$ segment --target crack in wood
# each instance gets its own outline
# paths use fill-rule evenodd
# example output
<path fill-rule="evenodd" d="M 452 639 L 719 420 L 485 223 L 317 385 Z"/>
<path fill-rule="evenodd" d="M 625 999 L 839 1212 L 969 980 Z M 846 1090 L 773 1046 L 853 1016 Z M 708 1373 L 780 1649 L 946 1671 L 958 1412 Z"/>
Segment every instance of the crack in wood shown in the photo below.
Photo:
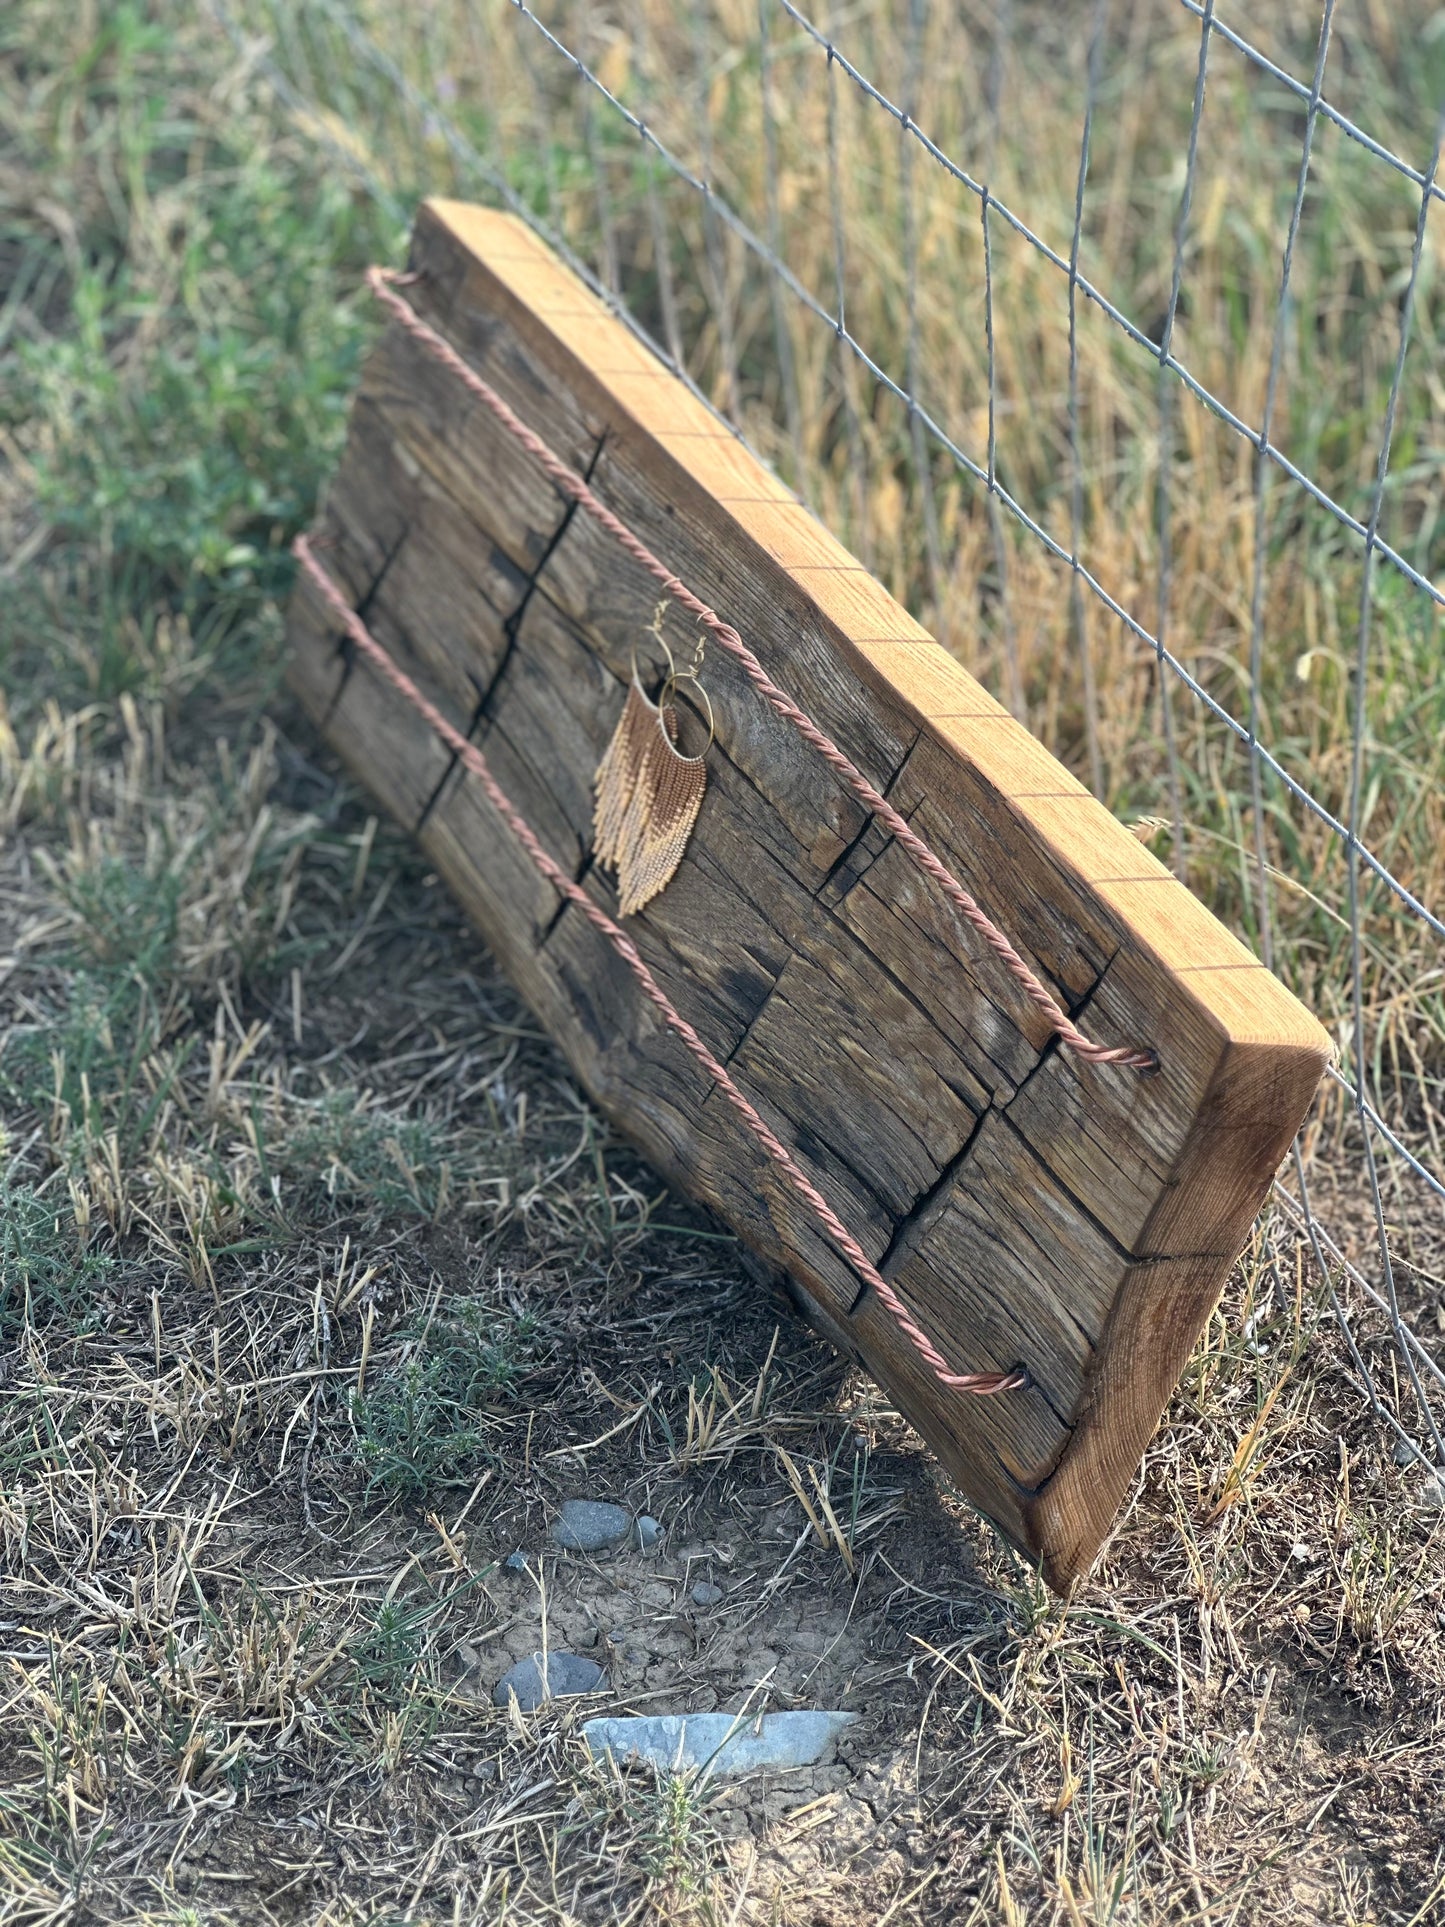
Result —
<path fill-rule="evenodd" d="M 999 1473 L 1010 1485 L 1019 1497 L 1026 1500 L 1036 1499 L 1045 1489 L 1056 1474 L 1067 1449 L 1065 1444 L 1042 1479 L 1032 1484 L 1019 1479 L 1004 1460 L 1001 1454 L 995 1454 Z M 1072 1422 L 1058 1413 L 1045 1387 L 1031 1375 L 1031 1389 L 1035 1390 L 1059 1419 L 1067 1436 L 1071 1438 L 1075 1428 Z"/>
<path fill-rule="evenodd" d="M 546 592 L 542 588 L 542 578 L 558 548 L 568 532 L 579 510 L 578 502 L 570 497 L 561 520 L 526 582 L 516 607 L 503 621 L 504 649 L 481 695 L 472 727 L 476 729 L 483 720 L 490 722 L 492 705 L 516 654 L 522 625 L 534 596 Z M 605 429 L 596 442 L 583 471 L 584 480 L 590 483 L 607 442 L 607 433 Z"/>
<path fill-rule="evenodd" d="M 939 1024 L 935 1015 L 908 984 L 893 969 L 839 914 L 835 906 L 820 904 L 819 908 L 834 926 L 861 949 L 886 982 L 920 1015 L 926 1020 L 942 1048 L 954 1062 L 962 1064 L 973 1075 L 971 1068 Z M 976 1099 L 973 1094 L 959 1088 L 935 1062 L 934 1067 L 940 1077 L 972 1112 Z M 996 1090 L 987 1094 L 986 1109 L 996 1100 Z"/>
<path fill-rule="evenodd" d="M 805 1159 L 826 1170 L 830 1163 L 851 1176 L 865 1200 L 871 1201 L 886 1220 L 891 1216 L 885 1202 L 878 1194 L 874 1180 L 834 1144 L 806 1123 L 795 1128 L 795 1149 Z M 854 1235 L 863 1241 L 862 1234 L 855 1230 Z"/>
<path fill-rule="evenodd" d="M 1107 1227 L 1095 1213 L 1053 1170 L 1040 1155 L 1037 1149 L 1007 1114 L 1007 1109 L 1000 1112 L 1000 1121 L 1022 1148 L 1023 1152 L 1050 1178 L 1070 1204 L 1096 1232 L 1102 1241 L 1117 1255 L 1121 1265 L 1131 1262 L 1131 1252 Z"/>
<path fill-rule="evenodd" d="M 1032 1082 L 1059 1053 L 1058 1034 L 1051 1034 L 1035 1062 L 1020 1081 L 1012 1096 L 1000 1108 L 1000 1120 L 1012 1131 L 1026 1150 L 1049 1174 L 1074 1207 L 1125 1261 L 1134 1264 L 1142 1262 L 1102 1221 L 1080 1193 L 1040 1152 L 1031 1139 L 1010 1114 Z M 1075 1021 L 1086 1022 L 1089 1008 L 1118 955 L 1117 950 L 1100 970 L 1094 981 L 1070 1008 Z M 1151 1262 L 1168 1263 L 1199 1259 L 1208 1255 L 1195 1252 L 1151 1254 Z"/>
<path fill-rule="evenodd" d="M 737 1055 L 747 1044 L 764 1015 L 770 1008 L 778 992 L 784 971 L 776 974 L 763 998 L 747 1021 L 739 1037 L 721 1060 L 724 1067 L 730 1069 Z"/>
<path fill-rule="evenodd" d="M 337 705 L 345 693 L 357 656 L 355 645 L 348 631 L 342 628 L 337 639 L 335 652 L 342 659 L 342 672 L 320 724 L 323 730 L 330 725 Z M 404 523 L 398 538 L 384 558 L 378 571 L 359 602 L 356 612 L 362 623 L 366 624 L 378 593 L 389 571 L 404 545 L 411 530 L 410 519 Z"/>
<path fill-rule="evenodd" d="M 380 569 L 357 606 L 356 613 L 363 625 L 368 624 L 372 609 L 387 577 L 412 531 L 412 523 L 409 517 L 405 522 L 396 541 L 384 558 Z"/>
<path fill-rule="evenodd" d="M 889 1241 L 877 1265 L 878 1272 L 886 1279 L 905 1261 L 927 1230 L 937 1210 L 942 1209 L 949 1191 L 974 1147 L 986 1119 L 992 1112 L 991 1104 L 976 1118 L 968 1136 L 931 1185 L 922 1190 L 907 1211 L 895 1218 Z M 862 1282 L 848 1311 L 850 1317 L 855 1316 L 873 1288 L 866 1282 Z"/>
<path fill-rule="evenodd" d="M 808 1125 L 801 1125 L 796 1129 L 794 1150 L 816 1163 L 835 1165 L 851 1178 L 866 1201 L 870 1201 L 885 1219 L 891 1216 L 886 1202 L 878 1193 L 874 1180 L 858 1168 L 840 1148 Z M 748 1041 L 765 1012 L 769 1011 L 779 996 L 786 1002 L 786 991 L 779 992 L 785 972 L 779 973 L 738 1039 L 722 1061 L 724 1068 L 731 1068 L 735 1057 Z M 719 1086 L 710 1081 L 701 1100 L 703 1107 L 719 1094 Z M 755 1105 L 768 1105 L 767 1097 L 755 1089 L 745 1093 Z M 786 1143 L 786 1121 L 780 1119 L 781 1133 Z"/>
<path fill-rule="evenodd" d="M 793 1150 L 805 1158 L 825 1167 L 832 1165 L 851 1178 L 866 1208 L 872 1208 L 888 1222 L 894 1217 L 887 1201 L 879 1192 L 876 1179 L 857 1165 L 842 1148 L 808 1124 L 795 1126 Z M 786 990 L 781 988 L 785 971 L 775 979 L 741 1035 L 722 1061 L 725 1068 L 730 1068 L 737 1054 L 749 1040 L 762 1017 L 780 997 L 786 1004 Z M 755 1105 L 771 1107 L 767 1096 L 755 1088 L 749 1093 L 744 1085 L 745 1093 Z M 702 1096 L 701 1105 L 705 1107 L 720 1093 L 717 1084 L 710 1081 Z M 788 1135 L 786 1119 L 776 1119 L 775 1126 L 786 1144 Z M 969 1130 L 970 1141 L 977 1127 L 976 1122 Z"/>
<path fill-rule="evenodd" d="M 822 880 L 812 892 L 814 899 L 819 900 L 872 831 L 880 826 L 876 814 L 869 812 L 857 833 L 830 866 Z M 880 846 L 840 890 L 835 901 L 827 907 L 834 910 L 864 878 L 895 841 L 893 834 L 885 831 Z M 921 726 L 880 789 L 885 800 L 892 800 L 892 791 L 918 746 L 923 734 Z M 924 799 L 920 796 L 911 808 L 899 811 L 909 823 Z"/>
<path fill-rule="evenodd" d="M 811 1124 L 797 1125 L 794 1149 L 821 1165 L 835 1165 L 853 1179 L 865 1209 L 872 1208 L 887 1222 L 895 1224 L 888 1248 L 892 1250 L 897 1228 L 896 1213 L 879 1187 L 877 1176 L 860 1167 L 838 1143 Z M 725 1067 L 731 1067 L 736 1056 L 748 1042 L 760 1020 L 779 1000 L 789 1009 L 784 968 L 725 1060 Z M 947 1159 L 927 1191 L 932 1192 L 972 1142 L 989 1107 L 976 1114 L 965 1097 L 947 1085 L 973 1115 L 961 1148 Z M 766 1097 L 755 1089 L 749 1094 L 753 1103 L 767 1102 Z M 718 1088 L 711 1084 L 703 1097 L 704 1105 L 710 1101 Z M 856 1297 L 850 1310 L 857 1307 Z M 869 1288 L 860 1286 L 860 1294 Z"/>
<path fill-rule="evenodd" d="M 515 607 L 502 621 L 504 645 L 498 662 L 476 702 L 464 733 L 468 741 L 475 741 L 477 731 L 484 720 L 490 720 L 491 705 L 516 652 L 521 625 L 534 594 L 538 592 L 542 575 L 572 523 L 580 505 L 569 497 L 559 524 L 547 541 L 541 556 L 525 580 L 521 595 Z M 412 829 L 415 836 L 422 833 L 458 766 L 459 757 L 454 750 Z M 584 479 L 590 481 L 607 441 L 607 432 L 605 428 L 597 440 L 583 472 Z"/>
<path fill-rule="evenodd" d="M 537 941 L 539 949 L 548 944 L 566 912 L 572 905 L 572 899 L 565 895 L 559 895 L 559 900 L 555 910 L 538 932 Z M 589 847 L 584 850 L 579 864 L 573 874 L 573 882 L 581 887 L 595 866 L 595 852 Z"/>

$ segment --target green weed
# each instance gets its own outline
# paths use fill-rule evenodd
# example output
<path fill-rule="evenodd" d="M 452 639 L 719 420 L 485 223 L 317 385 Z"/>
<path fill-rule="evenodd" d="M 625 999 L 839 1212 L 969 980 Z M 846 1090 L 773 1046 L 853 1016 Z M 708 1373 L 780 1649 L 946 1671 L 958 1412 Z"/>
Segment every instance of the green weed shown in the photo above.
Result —
<path fill-rule="evenodd" d="M 402 1363 L 378 1375 L 375 1383 L 353 1399 L 352 1412 L 360 1455 L 372 1487 L 408 1499 L 469 1481 L 487 1451 L 487 1421 L 535 1360 L 539 1329 L 535 1314 L 507 1310 L 476 1296 L 448 1301 L 410 1340 Z"/>
<path fill-rule="evenodd" d="M 629 1790 L 630 1816 L 637 1827 L 644 1868 L 655 1889 L 655 1898 L 669 1918 L 695 1917 L 710 1887 L 718 1855 L 718 1835 L 707 1814 L 707 1793 L 695 1774 L 658 1771 L 650 1782 Z"/>
<path fill-rule="evenodd" d="M 98 1319 L 97 1296 L 112 1279 L 118 1264 L 112 1255 L 89 1244 L 78 1228 L 68 1199 L 51 1189 L 50 1194 L 32 1185 L 6 1182 L 0 1189 L 0 1334 L 9 1339 L 17 1329 L 59 1322 L 73 1331 L 92 1327 Z"/>
<path fill-rule="evenodd" d="M 432 1217 L 450 1182 L 444 1135 L 424 1116 L 397 1116 L 379 1107 L 370 1095 L 348 1086 L 334 1088 L 298 1105 L 284 1140 L 284 1159 L 292 1172 L 319 1183 L 331 1199 L 384 1216 L 401 1214 Z"/>

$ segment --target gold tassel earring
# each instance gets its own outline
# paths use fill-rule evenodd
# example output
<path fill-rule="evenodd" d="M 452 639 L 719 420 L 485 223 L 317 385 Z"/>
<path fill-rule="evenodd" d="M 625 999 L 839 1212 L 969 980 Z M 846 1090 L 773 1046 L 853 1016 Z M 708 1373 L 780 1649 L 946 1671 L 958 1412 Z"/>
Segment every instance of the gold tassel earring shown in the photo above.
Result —
<path fill-rule="evenodd" d="M 622 830 L 646 751 L 658 719 L 658 710 L 646 695 L 638 675 L 635 645 L 631 656 L 631 678 L 621 717 L 594 775 L 594 855 L 601 864 L 615 868 L 619 860 Z M 674 657 L 661 629 L 668 604 L 665 600 L 656 605 L 648 630 L 666 657 L 668 675 L 675 673 Z"/>
<path fill-rule="evenodd" d="M 609 867 L 618 866 L 621 833 L 650 737 L 657 724 L 658 712 L 641 687 L 634 658 L 631 681 L 621 717 L 595 774 L 594 849 L 596 859 Z"/>
<path fill-rule="evenodd" d="M 670 673 L 661 692 L 618 836 L 617 859 L 620 915 L 633 915 L 667 886 L 680 864 L 699 813 L 706 789 L 706 755 L 716 735 L 711 701 L 693 669 Z M 707 709 L 709 734 L 704 750 L 695 757 L 686 756 L 676 747 L 677 716 L 667 700 L 682 679 L 692 680 Z"/>

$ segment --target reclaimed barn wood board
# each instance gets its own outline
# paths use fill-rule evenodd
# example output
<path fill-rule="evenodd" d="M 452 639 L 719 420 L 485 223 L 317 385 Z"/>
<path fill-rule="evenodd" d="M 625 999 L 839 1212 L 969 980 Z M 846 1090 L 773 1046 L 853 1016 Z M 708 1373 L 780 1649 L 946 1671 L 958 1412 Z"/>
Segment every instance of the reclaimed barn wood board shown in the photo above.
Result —
<path fill-rule="evenodd" d="M 673 1184 L 710 1205 L 789 1286 L 810 1317 L 883 1384 L 969 1498 L 1062 1589 L 1091 1562 L 1320 1077 L 1330 1044 L 1314 1018 L 1119 823 L 911 618 L 709 411 L 517 221 L 470 205 L 430 202 L 417 219 L 408 299 L 680 577 L 740 630 L 769 670 L 939 852 L 1093 1037 L 1157 1049 L 1157 1075 L 1077 1061 L 942 895 L 715 645 L 705 673 L 718 724 L 703 812 L 677 878 L 628 928 L 667 993 L 792 1151 L 958 1371 L 1029 1369 L 1029 1389 L 982 1400 L 944 1391 L 586 919 L 560 900 L 428 727 L 364 666 L 304 577 L 290 606 L 291 678 L 319 728 L 381 805 L 411 831 L 600 1107 Z M 393 325 L 370 358 L 354 407 L 348 445 L 319 521 L 323 561 L 373 632 L 432 701 L 478 744 L 553 856 L 615 913 L 613 882 L 591 864 L 592 775 L 621 711 L 634 643 L 645 663 L 657 587 L 415 340 Z"/>

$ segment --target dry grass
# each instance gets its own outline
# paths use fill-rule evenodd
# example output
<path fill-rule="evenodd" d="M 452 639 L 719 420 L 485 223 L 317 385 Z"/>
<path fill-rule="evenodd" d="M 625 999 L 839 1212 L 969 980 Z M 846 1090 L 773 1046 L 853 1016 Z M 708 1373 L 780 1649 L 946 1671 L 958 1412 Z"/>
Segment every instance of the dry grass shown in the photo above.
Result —
<path fill-rule="evenodd" d="M 0 1922 L 698 1922 L 717 1923 L 1426 1923 L 1445 1915 L 1445 1514 L 1366 1408 L 1306 1250 L 1279 1217 L 1260 1223 L 1093 1580 L 1059 1603 L 956 1500 L 898 1419 L 748 1279 L 733 1243 L 661 1190 L 592 1115 L 426 870 L 338 776 L 277 690 L 279 552 L 331 457 L 364 325 L 349 294 L 361 263 L 401 238 L 365 198 L 318 176 L 314 135 L 240 80 L 217 41 L 171 7 L 78 11 L 28 0 L 0 28 L 0 318 L 5 715 L 0 737 L 3 1210 L 0 1234 Z M 867 493 L 854 496 L 837 364 L 798 337 L 800 424 L 812 492 L 975 663 L 1007 689 L 1009 634 L 1030 718 L 1087 767 L 1083 681 L 1056 576 L 1011 547 L 1006 627 L 980 505 L 935 475 L 944 578 L 933 580 L 905 426 L 869 404 Z M 492 1681 L 543 1640 L 605 1658 L 614 1703 L 638 1708 L 845 1705 L 863 1716 L 828 1767 L 711 1792 L 589 1765 L 572 1704 L 521 1718 L 490 1705 Z M 1270 723 L 1325 789 L 1341 784 L 1351 564 L 1316 530 L 1279 528 L 1270 584 Z M 1377 832 L 1414 885 L 1439 883 L 1438 640 L 1387 599 L 1380 614 Z M 1175 530 L 1178 645 L 1236 693 L 1242 618 L 1215 585 L 1249 579 L 1249 474 L 1197 425 Z M 1080 361 L 1091 436 L 1088 523 L 1122 581 L 1152 577 L 1150 399 L 1087 330 Z M 1231 302 L 1263 300 L 1271 148 L 1222 197 L 1186 323 L 1187 357 L 1242 405 L 1258 400 L 1257 329 L 1225 330 Z M 1178 124 L 1116 88 L 1092 249 L 1145 300 L 1158 295 Z M 470 113 L 485 83 L 527 193 L 551 169 L 578 231 L 597 206 L 585 133 L 538 142 L 517 38 L 499 14 L 493 59 L 462 67 L 446 7 L 413 43 Z M 1309 258 L 1330 370 L 1385 361 L 1398 220 L 1340 191 L 1340 229 Z M 1426 1135 L 1439 1082 L 1439 978 L 1377 902 L 1370 998 L 1392 1115 Z M 1059 497 L 1059 333 L 1022 324 L 1044 286 L 1016 262 L 1000 285 L 1011 474 L 1024 499 Z M 1152 811 L 1163 794 L 1146 664 L 1096 625 L 1099 753 L 1117 806 Z M 920 233 L 934 258 L 926 367 L 950 410 L 980 403 L 966 236 L 933 183 Z M 897 343 L 896 148 L 839 97 L 857 166 L 845 185 L 870 271 L 856 325 Z M 1032 139 L 998 143 L 993 182 L 1065 221 L 1072 173 L 1063 53 L 1046 36 L 1009 56 L 1039 89 Z M 1238 911 L 1239 773 L 1207 733 L 1186 746 L 1195 883 Z M 1420 132 L 1401 25 L 1367 15 L 1341 78 L 1345 104 L 1405 145 Z M 765 292 L 735 263 L 730 314 L 749 431 L 791 461 Z M 662 1551 L 569 1563 L 544 1550 L 555 1504 L 585 1490 L 660 1517 Z M 1371 389 L 1353 413 L 1292 368 L 1290 422 L 1340 487 L 1363 485 Z M 1412 1316 L 1437 1348 L 1445 1274 L 1439 1217 L 1402 1186 L 1386 1196 Z M 403 192 L 448 170 L 434 131 L 397 129 L 353 75 L 360 110 L 336 126 Z M 799 86 L 784 135 L 795 265 L 827 282 L 815 220 L 820 97 Z M 760 192 L 755 70 L 738 61 L 713 76 L 719 161 L 739 194 Z M 1356 1150 L 1333 1113 L 1309 1140 L 1314 1187 L 1351 1252 L 1369 1245 Z M 981 139 L 986 79 L 935 28 L 924 99 L 960 152 Z M 617 259 L 646 299 L 648 183 L 616 153 Z M 1334 926 L 1299 912 L 1285 963 L 1327 1008 L 1341 981 Z M 1279 812 L 1280 866 L 1329 899 L 1326 852 Z M 1358 1327 L 1386 1399 L 1413 1423 L 1383 1322 Z M 1429 464 L 1412 461 L 1393 510 L 1428 542 Z M 900 46 L 867 11 L 845 26 L 885 79 Z M 632 86 L 615 20 L 594 11 L 599 57 Z M 683 59 L 668 10 L 644 7 L 658 61 Z M 1440 389 L 1420 382 L 1410 432 L 1430 447 Z M 719 380 L 718 347 L 699 326 L 698 373 Z M 697 1578 L 723 1586 L 720 1605 L 693 1607 Z M 1169 35 L 1148 58 L 1189 64 Z"/>

